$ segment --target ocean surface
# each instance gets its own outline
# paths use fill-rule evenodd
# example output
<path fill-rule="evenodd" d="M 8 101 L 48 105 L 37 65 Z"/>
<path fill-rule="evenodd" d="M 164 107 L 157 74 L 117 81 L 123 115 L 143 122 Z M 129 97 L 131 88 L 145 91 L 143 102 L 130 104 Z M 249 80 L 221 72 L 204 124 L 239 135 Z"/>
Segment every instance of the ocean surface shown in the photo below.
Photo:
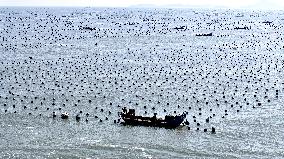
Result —
<path fill-rule="evenodd" d="M 8 8 L 1 7 L 0 13 L 0 158 L 227 158 L 284 158 L 284 109 L 283 105 L 284 77 L 284 48 L 283 37 L 284 11 L 237 10 L 217 9 L 178 9 L 92 8 Z M 137 115 L 152 116 L 155 112 L 160 117 L 170 114 L 174 115 L 188 112 L 186 119 L 190 124 L 173 129 L 133 126 L 124 126 L 119 123 L 119 113 L 123 107 L 135 109 Z M 62 112 L 70 113 L 69 119 L 65 120 L 60 118 Z M 216 133 L 211 133 L 212 126 L 216 129 Z M 211 33 L 213 36 L 202 36 Z M 76 120 L 76 116 L 80 116 L 80 120 Z"/>

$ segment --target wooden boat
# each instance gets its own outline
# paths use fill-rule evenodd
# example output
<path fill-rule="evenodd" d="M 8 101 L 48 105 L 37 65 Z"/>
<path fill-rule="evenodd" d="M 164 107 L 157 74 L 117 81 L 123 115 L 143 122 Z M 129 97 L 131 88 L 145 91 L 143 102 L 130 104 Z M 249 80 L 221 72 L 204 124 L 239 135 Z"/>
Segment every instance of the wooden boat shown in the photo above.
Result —
<path fill-rule="evenodd" d="M 196 36 L 213 36 L 213 33 L 208 33 L 210 34 L 196 34 Z"/>
<path fill-rule="evenodd" d="M 61 118 L 64 119 L 68 119 L 69 115 L 67 112 L 65 112 L 61 114 Z"/>
<path fill-rule="evenodd" d="M 171 129 L 178 127 L 183 122 L 186 117 L 186 113 L 182 113 L 184 114 L 174 116 L 170 115 L 166 115 L 164 119 L 160 118 L 157 118 L 156 114 L 155 112 L 153 117 L 149 117 L 137 116 L 135 114 L 135 110 L 133 109 L 129 109 L 128 112 L 126 108 L 123 108 L 123 112 L 120 114 L 124 122 L 121 123 L 124 125 L 145 126 L 158 127 L 170 128 Z"/>
<path fill-rule="evenodd" d="M 178 27 L 172 28 L 178 30 L 182 30 L 186 29 L 186 26 L 182 26 Z"/>
<path fill-rule="evenodd" d="M 238 30 L 249 30 L 249 27 L 245 26 L 246 27 L 236 27 L 233 29 Z"/>
<path fill-rule="evenodd" d="M 271 21 L 265 21 L 261 23 L 270 24 L 273 22 Z"/>

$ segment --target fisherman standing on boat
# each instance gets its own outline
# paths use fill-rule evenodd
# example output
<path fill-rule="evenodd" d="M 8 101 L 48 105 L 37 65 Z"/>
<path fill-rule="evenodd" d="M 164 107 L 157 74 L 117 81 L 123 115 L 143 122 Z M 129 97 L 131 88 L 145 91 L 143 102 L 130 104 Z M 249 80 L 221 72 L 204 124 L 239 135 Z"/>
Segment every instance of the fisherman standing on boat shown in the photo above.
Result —
<path fill-rule="evenodd" d="M 155 123 L 156 123 L 157 119 L 157 113 L 154 113 L 154 115 L 151 119 L 152 122 Z"/>
<path fill-rule="evenodd" d="M 127 111 L 126 107 L 125 107 L 123 108 L 122 109 L 123 113 L 125 113 L 126 115 Z"/>

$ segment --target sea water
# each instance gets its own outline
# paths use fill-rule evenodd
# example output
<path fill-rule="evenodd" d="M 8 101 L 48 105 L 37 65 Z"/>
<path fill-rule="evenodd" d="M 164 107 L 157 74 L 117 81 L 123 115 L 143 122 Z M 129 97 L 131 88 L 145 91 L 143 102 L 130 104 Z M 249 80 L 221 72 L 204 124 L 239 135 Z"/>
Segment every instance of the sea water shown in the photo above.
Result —
<path fill-rule="evenodd" d="M 0 12 L 0 120 L 0 158 L 283 158 L 284 149 L 283 134 L 283 74 L 284 54 L 283 33 L 284 11 L 265 11 L 214 9 L 108 8 L 7 8 L 1 7 Z M 157 112 L 159 118 L 169 114 L 175 115 L 187 112 L 188 125 L 173 129 L 133 126 L 124 126 L 119 123 L 119 113 L 123 107 L 135 109 L 137 115 L 152 116 Z M 64 112 L 70 113 L 69 119 L 64 120 L 59 117 Z M 196 34 L 208 34 L 212 32 L 212 36 L 196 36 Z M 211 133 L 212 127 L 216 128 L 216 133 Z M 80 115 L 80 121 L 74 118 Z"/>

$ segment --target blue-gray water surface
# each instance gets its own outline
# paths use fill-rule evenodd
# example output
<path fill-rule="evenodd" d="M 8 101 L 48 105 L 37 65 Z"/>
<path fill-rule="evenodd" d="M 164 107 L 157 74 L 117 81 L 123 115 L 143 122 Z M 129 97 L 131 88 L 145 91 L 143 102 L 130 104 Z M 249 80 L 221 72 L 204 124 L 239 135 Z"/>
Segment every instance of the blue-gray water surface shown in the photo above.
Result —
<path fill-rule="evenodd" d="M 269 11 L 210 9 L 167 9 L 103 8 L 7 8 L 1 7 L 0 12 L 0 106 L 0 158 L 7 158 L 284 158 L 283 94 L 284 84 L 283 76 L 284 58 L 283 30 L 284 11 Z M 160 118 L 168 114 L 176 115 L 186 111 L 189 124 L 175 129 L 170 129 L 136 126 L 124 126 L 119 123 L 119 113 L 123 107 L 134 108 L 139 115 L 152 116 L 156 112 Z M 59 118 L 62 112 L 70 113 L 70 117 L 66 120 Z M 212 32 L 212 36 L 195 36 L 208 34 Z M 216 133 L 211 133 L 212 127 L 216 128 Z M 75 120 L 76 116 L 80 116 L 80 120 Z"/>

